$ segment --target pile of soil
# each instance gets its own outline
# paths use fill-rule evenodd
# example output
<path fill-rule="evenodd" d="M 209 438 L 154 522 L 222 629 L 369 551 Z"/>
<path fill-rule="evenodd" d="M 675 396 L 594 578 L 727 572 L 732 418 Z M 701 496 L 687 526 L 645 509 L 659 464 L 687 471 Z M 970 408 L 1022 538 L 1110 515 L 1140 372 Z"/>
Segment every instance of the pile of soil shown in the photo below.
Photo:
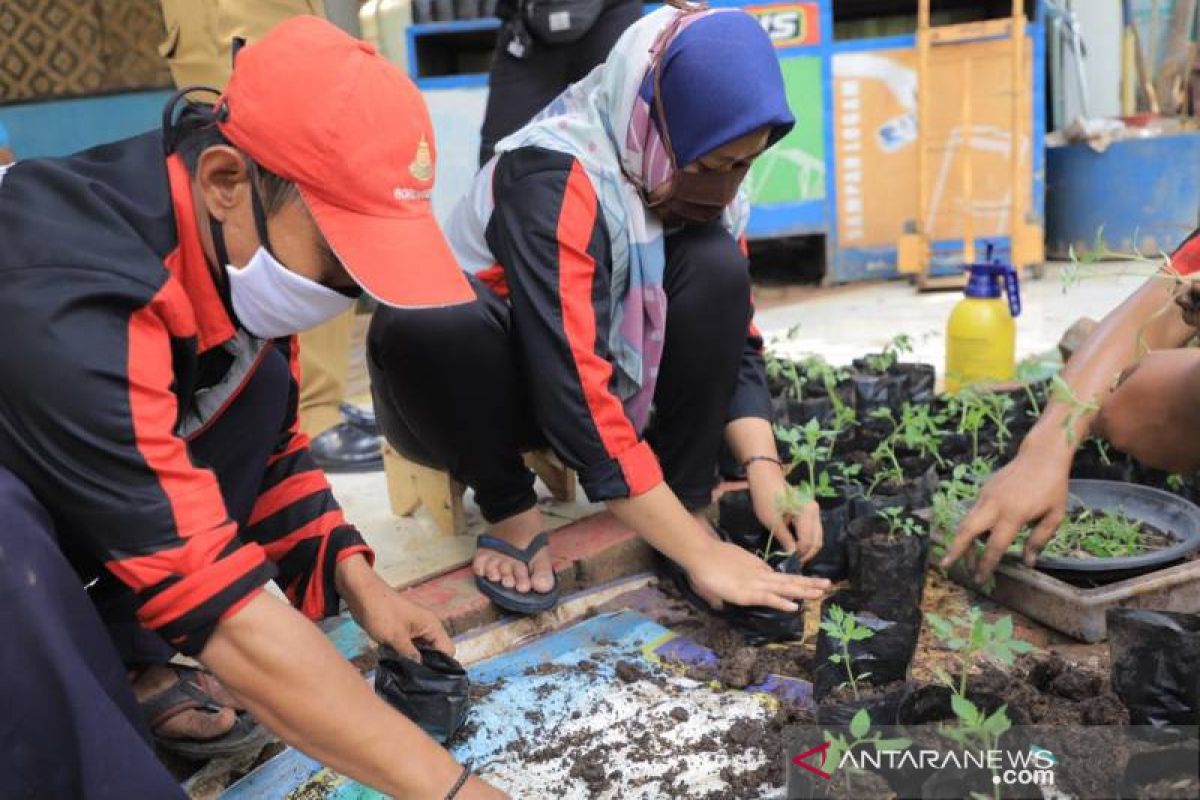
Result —
<path fill-rule="evenodd" d="M 1124 726 L 1129 724 L 1128 713 L 1109 685 L 1107 677 L 1097 671 L 1067 661 L 1056 653 L 1040 653 L 1022 656 L 1011 670 L 1006 671 L 990 665 L 984 667 L 978 675 L 968 679 L 968 686 L 972 689 L 1004 698 L 1010 707 L 1022 713 L 1035 725 L 1076 726 Z"/>

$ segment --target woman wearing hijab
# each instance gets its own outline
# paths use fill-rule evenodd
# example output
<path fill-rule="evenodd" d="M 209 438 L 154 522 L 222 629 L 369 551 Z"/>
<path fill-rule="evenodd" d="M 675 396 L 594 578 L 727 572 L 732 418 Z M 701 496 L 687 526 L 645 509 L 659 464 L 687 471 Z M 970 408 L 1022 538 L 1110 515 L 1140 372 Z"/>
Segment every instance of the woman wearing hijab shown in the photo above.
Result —
<path fill-rule="evenodd" d="M 785 486 L 772 431 L 760 339 L 753 327 L 747 262 L 737 243 L 745 227 L 747 204 L 737 191 L 753 159 L 793 127 L 774 47 L 757 22 L 743 11 L 664 7 L 636 23 L 619 39 L 606 63 L 566 90 L 526 127 L 502 141 L 447 224 L 448 237 L 477 294 L 477 303 L 450 308 L 414 310 L 379 308 L 369 332 L 369 362 L 377 412 L 388 441 L 408 458 L 449 472 L 471 488 L 492 530 L 480 538 L 474 568 L 478 585 L 498 606 L 522 614 L 553 608 L 558 595 L 532 475 L 520 453 L 547 445 L 578 474 L 589 499 L 602 502 L 688 577 L 689 588 L 714 607 L 727 603 L 796 611 L 799 600 L 820 598 L 828 582 L 775 572 L 755 555 L 719 539 L 703 516 L 717 482 L 716 462 L 723 437 L 746 469 L 757 515 L 783 546 L 809 559 L 822 544 L 816 504 L 799 518 L 781 518 L 774 501 Z"/>

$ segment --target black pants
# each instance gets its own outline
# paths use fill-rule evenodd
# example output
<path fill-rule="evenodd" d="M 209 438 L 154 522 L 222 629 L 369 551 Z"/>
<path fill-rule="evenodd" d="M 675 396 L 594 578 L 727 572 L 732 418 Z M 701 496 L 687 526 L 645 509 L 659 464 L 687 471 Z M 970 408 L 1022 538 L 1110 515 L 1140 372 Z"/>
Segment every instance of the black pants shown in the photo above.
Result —
<path fill-rule="evenodd" d="M 185 798 L 182 790 L 156 757 L 122 663 L 110 637 L 75 572 L 59 548 L 49 516 L 20 479 L 0 467 L 0 517 L 5 521 L 0 543 L 0 629 L 6 638 L 0 649 L 0 729 L 0 797 L 36 800 L 127 800 L 133 798 Z"/>
<path fill-rule="evenodd" d="M 492 157 L 495 143 L 519 129 L 571 84 L 583 78 L 596 66 L 604 61 L 612 47 L 625 29 L 641 18 L 643 6 L 641 0 L 605 0 L 605 8 L 594 24 L 580 40 L 566 45 L 554 45 L 533 41 L 523 58 L 517 59 L 506 51 L 513 35 L 507 25 L 500 31 L 489 77 L 489 92 L 482 130 L 479 162 L 481 166 Z"/>
<path fill-rule="evenodd" d="M 381 306 L 375 313 L 368 336 L 368 363 L 377 417 L 388 442 L 408 459 L 448 472 L 473 489 L 485 518 L 494 523 L 530 508 L 535 504 L 534 475 L 521 461 L 521 450 L 545 445 L 525 389 L 547 365 L 520 364 L 509 305 L 484 284 L 472 277 L 478 301 L 448 308 L 407 310 Z M 667 237 L 664 283 L 668 304 L 664 351 L 654 398 L 654 418 L 647 436 L 663 468 L 665 480 L 685 505 L 694 510 L 709 505 L 716 480 L 716 462 L 743 353 L 751 312 L 749 274 L 731 236 L 718 225 L 683 229 Z M 557 454 L 572 466 L 570 454 Z"/>

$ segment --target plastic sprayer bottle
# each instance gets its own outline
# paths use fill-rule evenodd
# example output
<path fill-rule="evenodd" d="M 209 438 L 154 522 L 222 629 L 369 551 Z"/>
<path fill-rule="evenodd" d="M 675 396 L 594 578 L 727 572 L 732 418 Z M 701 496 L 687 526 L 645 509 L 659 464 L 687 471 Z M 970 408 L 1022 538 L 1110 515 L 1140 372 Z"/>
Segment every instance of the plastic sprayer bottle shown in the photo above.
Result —
<path fill-rule="evenodd" d="M 963 299 L 956 304 L 950 315 L 947 327 L 946 360 L 946 390 L 952 392 L 964 386 L 979 383 L 992 383 L 1012 380 L 1015 372 L 1015 320 L 1021 310 L 1018 276 L 1011 265 L 993 261 L 989 263 L 967 265 L 969 276 Z M 1007 294 L 1007 303 L 1002 297 L 1001 279 L 1004 284 L 1003 293 Z M 991 260 L 991 244 L 987 256 Z"/>

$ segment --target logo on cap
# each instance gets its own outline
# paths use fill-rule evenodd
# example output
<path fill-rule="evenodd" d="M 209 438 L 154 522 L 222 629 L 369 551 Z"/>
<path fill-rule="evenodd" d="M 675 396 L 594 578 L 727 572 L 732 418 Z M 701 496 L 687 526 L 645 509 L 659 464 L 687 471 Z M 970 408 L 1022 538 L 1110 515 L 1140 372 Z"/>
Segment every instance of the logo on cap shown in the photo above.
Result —
<path fill-rule="evenodd" d="M 434 171 L 434 166 L 430 148 L 424 136 L 422 136 L 417 148 L 415 160 L 409 165 L 409 171 L 411 175 L 419 181 L 426 182 L 432 180 Z"/>

